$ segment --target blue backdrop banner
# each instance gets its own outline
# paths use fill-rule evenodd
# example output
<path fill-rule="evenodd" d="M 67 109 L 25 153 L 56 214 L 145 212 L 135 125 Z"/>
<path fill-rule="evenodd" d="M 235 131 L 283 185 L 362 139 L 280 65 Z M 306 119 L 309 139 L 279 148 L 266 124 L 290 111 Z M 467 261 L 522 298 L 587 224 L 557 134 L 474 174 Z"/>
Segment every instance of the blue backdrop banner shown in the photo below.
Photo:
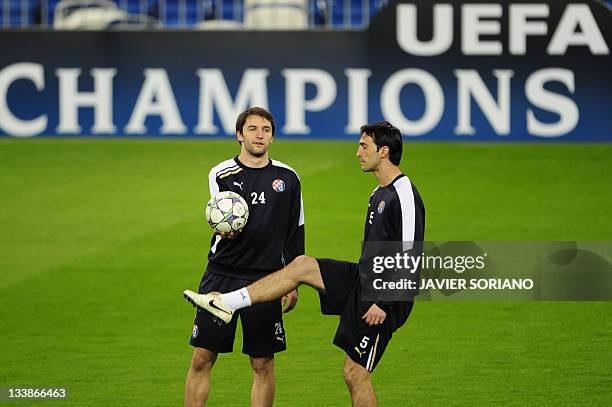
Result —
<path fill-rule="evenodd" d="M 368 31 L 312 31 L 278 32 L 242 31 L 71 32 L 61 31 L 0 31 L 0 135 L 18 137 L 75 135 L 79 136 L 232 137 L 237 113 L 255 104 L 270 109 L 276 117 L 279 135 L 292 138 L 329 138 L 354 140 L 361 124 L 388 119 L 408 138 L 430 141 L 529 141 L 612 142 L 612 66 L 610 56 L 612 13 L 601 1 L 539 1 L 499 2 L 473 0 L 448 2 L 414 0 L 393 2 L 373 19 Z"/>

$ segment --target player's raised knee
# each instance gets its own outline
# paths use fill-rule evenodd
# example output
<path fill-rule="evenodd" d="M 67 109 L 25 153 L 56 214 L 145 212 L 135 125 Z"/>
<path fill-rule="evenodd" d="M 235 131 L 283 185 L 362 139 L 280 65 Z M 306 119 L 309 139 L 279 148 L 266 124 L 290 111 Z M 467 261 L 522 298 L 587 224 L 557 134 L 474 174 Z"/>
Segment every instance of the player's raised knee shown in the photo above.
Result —
<path fill-rule="evenodd" d="M 315 258 L 305 255 L 300 255 L 293 260 L 291 264 L 293 272 L 301 276 L 307 276 L 307 275 L 315 272 L 318 268 L 318 264 Z"/>

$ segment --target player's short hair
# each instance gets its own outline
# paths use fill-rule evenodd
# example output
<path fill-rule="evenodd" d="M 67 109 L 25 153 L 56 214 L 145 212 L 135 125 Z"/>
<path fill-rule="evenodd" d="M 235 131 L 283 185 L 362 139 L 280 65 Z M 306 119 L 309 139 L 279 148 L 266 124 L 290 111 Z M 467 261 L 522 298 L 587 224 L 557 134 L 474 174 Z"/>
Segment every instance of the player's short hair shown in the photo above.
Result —
<path fill-rule="evenodd" d="M 384 146 L 389 147 L 389 156 L 390 160 L 394 165 L 399 166 L 402 154 L 402 139 L 401 132 L 387 121 L 384 121 L 375 123 L 363 125 L 360 129 L 360 134 L 364 134 L 372 138 L 377 147 L 377 150 Z"/>
<path fill-rule="evenodd" d="M 265 109 L 260 107 L 251 107 L 240 114 L 237 119 L 236 124 L 236 132 L 243 133 L 243 128 L 246 122 L 247 117 L 251 115 L 259 116 L 267 120 L 271 123 L 272 131 L 272 136 L 276 135 L 275 134 L 275 123 L 273 115 Z"/>

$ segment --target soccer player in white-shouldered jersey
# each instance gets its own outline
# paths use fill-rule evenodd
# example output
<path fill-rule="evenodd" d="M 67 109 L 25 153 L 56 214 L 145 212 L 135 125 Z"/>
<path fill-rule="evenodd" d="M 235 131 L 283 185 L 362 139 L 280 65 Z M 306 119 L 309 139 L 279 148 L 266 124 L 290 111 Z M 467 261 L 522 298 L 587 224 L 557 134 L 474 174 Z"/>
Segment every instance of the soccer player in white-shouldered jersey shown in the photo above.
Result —
<path fill-rule="evenodd" d="M 199 293 L 216 292 L 231 292 L 273 272 L 304 253 L 304 217 L 299 177 L 292 168 L 268 157 L 268 150 L 274 138 L 275 130 L 274 118 L 267 110 L 255 106 L 240 114 L 236 123 L 236 136 L 241 145 L 240 155 L 216 165 L 209 173 L 209 186 L 211 198 L 221 191 L 232 191 L 238 193 L 248 202 L 250 214 L 248 223 L 238 234 L 213 235 L 208 256 L 208 265 L 199 287 Z M 202 406 L 208 397 L 210 373 L 218 354 L 232 351 L 238 316 L 241 321 L 243 333 L 243 353 L 249 355 L 254 377 L 251 398 L 251 405 L 272 406 L 275 388 L 274 373 L 274 354 L 286 349 L 281 300 L 272 299 L 234 314 L 227 324 L 211 314 L 198 309 L 195 319 L 190 343 L 194 349 L 185 389 L 185 406 Z M 284 299 L 286 312 L 293 308 L 297 301 L 297 290 L 288 290 Z"/>
<path fill-rule="evenodd" d="M 214 293 L 203 295 L 191 292 L 185 293 L 189 300 L 209 312 L 227 320 L 226 316 L 236 311 L 280 297 L 301 284 L 309 285 L 319 290 L 322 313 L 340 315 L 340 321 L 333 343 L 345 351 L 346 355 L 343 372 L 354 406 L 375 406 L 377 402 L 370 375 L 380 360 L 394 332 L 405 323 L 413 307 L 412 297 L 406 297 L 407 301 L 367 301 L 362 299 L 363 292 L 359 275 L 360 266 L 365 267 L 365 257 L 363 252 L 361 260 L 357 263 L 300 256 L 283 269 L 236 291 L 224 294 Z M 397 243 L 410 245 L 424 240 L 425 210 L 423 202 L 416 188 L 399 167 L 402 153 L 401 132 L 387 122 L 362 126 L 357 154 L 363 171 L 374 173 L 379 184 L 370 198 L 365 221 L 364 242 L 386 242 L 394 247 Z"/>

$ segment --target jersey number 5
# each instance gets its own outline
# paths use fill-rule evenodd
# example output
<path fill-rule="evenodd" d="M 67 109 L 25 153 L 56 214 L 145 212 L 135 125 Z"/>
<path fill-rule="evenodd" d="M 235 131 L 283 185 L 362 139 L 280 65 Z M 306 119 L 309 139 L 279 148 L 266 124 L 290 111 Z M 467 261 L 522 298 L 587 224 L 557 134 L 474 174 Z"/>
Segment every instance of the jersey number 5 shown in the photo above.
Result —
<path fill-rule="evenodd" d="M 264 192 L 260 192 L 259 197 L 256 192 L 253 192 L 249 195 L 251 195 L 252 201 L 251 203 L 254 205 L 259 204 L 265 204 L 266 202 Z"/>
<path fill-rule="evenodd" d="M 364 336 L 361 341 L 359 345 L 362 349 L 365 349 L 367 346 L 369 341 L 369 337 L 365 336 Z"/>

